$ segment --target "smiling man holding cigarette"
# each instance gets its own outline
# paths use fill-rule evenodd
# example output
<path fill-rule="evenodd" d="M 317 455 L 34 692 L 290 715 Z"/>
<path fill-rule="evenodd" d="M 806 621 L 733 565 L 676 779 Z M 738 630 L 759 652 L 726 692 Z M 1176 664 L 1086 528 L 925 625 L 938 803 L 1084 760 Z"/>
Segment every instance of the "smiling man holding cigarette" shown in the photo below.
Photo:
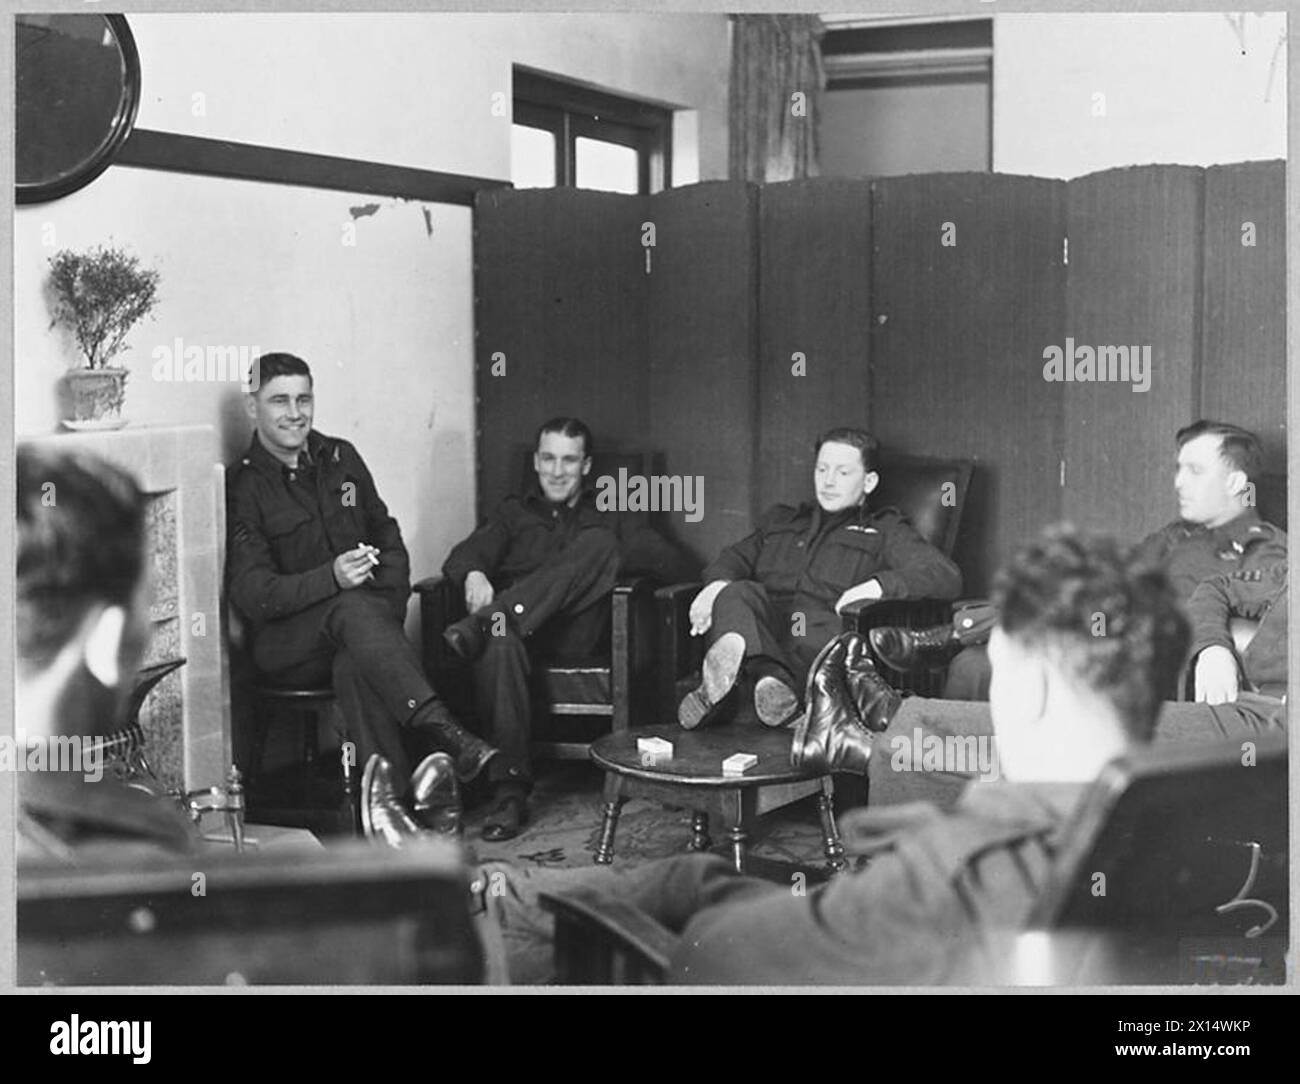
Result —
<path fill-rule="evenodd" d="M 404 742 L 417 731 L 454 758 L 454 774 L 462 783 L 476 776 L 497 750 L 460 728 L 432 688 L 402 627 L 410 592 L 408 555 L 396 520 L 389 513 L 360 454 L 349 442 L 313 431 L 313 380 L 307 363 L 290 354 L 272 353 L 255 360 L 245 407 L 256 429 L 247 453 L 229 472 L 227 486 L 229 540 L 227 574 L 231 603 L 252 626 L 251 658 L 268 683 L 295 686 L 332 684 L 362 765 L 378 752 L 392 765 L 391 775 L 364 780 L 366 807 L 380 815 L 372 831 L 386 833 L 387 819 L 406 816 L 396 800 L 406 791 L 412 768 Z M 428 777 L 448 772 L 447 757 L 435 754 L 422 761 L 410 783 L 413 790 L 426 790 L 442 782 Z"/>

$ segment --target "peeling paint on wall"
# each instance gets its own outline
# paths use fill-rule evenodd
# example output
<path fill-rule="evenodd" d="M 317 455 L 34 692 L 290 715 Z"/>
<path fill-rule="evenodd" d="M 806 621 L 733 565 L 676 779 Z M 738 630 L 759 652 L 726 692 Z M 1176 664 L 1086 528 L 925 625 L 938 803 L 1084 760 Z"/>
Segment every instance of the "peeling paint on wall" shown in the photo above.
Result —
<path fill-rule="evenodd" d="M 350 207 L 349 212 L 354 221 L 358 219 L 376 214 L 380 207 L 379 203 L 369 203 Z"/>
<path fill-rule="evenodd" d="M 433 230 L 433 224 L 431 210 L 426 206 L 422 208 L 426 229 L 427 235 L 432 238 Z"/>

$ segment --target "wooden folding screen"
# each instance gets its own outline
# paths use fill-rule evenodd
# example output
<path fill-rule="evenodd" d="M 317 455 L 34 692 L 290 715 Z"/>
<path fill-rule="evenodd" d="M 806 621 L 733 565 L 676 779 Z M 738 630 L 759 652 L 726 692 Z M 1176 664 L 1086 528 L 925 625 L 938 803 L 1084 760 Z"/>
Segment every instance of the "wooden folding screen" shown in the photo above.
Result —
<path fill-rule="evenodd" d="M 1173 166 L 1105 171 L 1069 183 L 1070 261 L 1067 278 L 1067 331 L 1077 345 L 1151 347 L 1150 390 L 1137 392 L 1130 382 L 1065 383 L 1066 476 L 1064 514 L 1078 523 L 1091 525 L 1134 541 L 1178 516 L 1173 493 L 1176 430 L 1198 416 L 1195 378 L 1198 349 L 1203 170 Z"/>
<path fill-rule="evenodd" d="M 978 462 L 956 550 L 968 593 L 984 593 L 992 569 L 1020 542 L 1059 517 L 1062 386 L 1043 380 L 1043 346 L 1060 340 L 1064 312 L 1063 237 L 1065 185 L 1060 181 L 981 174 L 947 174 L 879 180 L 871 184 L 875 248 L 872 267 L 873 357 L 872 431 L 888 446 L 912 453 L 975 458 Z"/>
<path fill-rule="evenodd" d="M 803 180 L 760 187 L 759 359 L 757 416 L 759 487 L 764 503 L 799 503 L 811 499 L 812 443 L 817 433 L 833 425 L 868 425 L 870 420 L 871 220 L 870 192 L 857 181 Z"/>
<path fill-rule="evenodd" d="M 670 513 L 667 524 L 703 561 L 746 532 L 769 503 L 811 499 L 809 440 L 822 427 L 858 422 L 900 452 L 973 457 L 979 462 L 958 552 L 969 594 L 985 591 L 995 566 L 1022 540 L 1061 516 L 1133 540 L 1173 518 L 1174 430 L 1199 416 L 1221 417 L 1261 431 L 1272 470 L 1284 468 L 1285 356 L 1284 163 L 1263 162 L 1211 168 L 1147 167 L 1110 171 L 1067 182 L 987 174 L 909 176 L 872 181 L 806 181 L 764 186 L 712 182 L 645 198 L 569 190 L 498 192 L 479 197 L 475 237 L 481 510 L 519 483 L 513 449 L 545 415 L 566 412 L 586 417 L 608 447 L 659 451 L 668 474 L 704 476 L 704 519 L 694 524 Z M 1151 348 L 1150 390 L 1119 382 L 1045 381 L 1044 350 L 1068 345 Z"/>
<path fill-rule="evenodd" d="M 641 228 L 646 212 L 641 199 L 562 188 L 553 190 L 493 191 L 479 194 L 474 227 L 478 486 L 480 516 L 520 485 L 518 445 L 531 441 L 535 428 L 549 417 L 563 414 L 581 416 L 612 448 L 647 449 L 648 324 Z"/>
<path fill-rule="evenodd" d="M 1277 161 L 1217 166 L 1205 170 L 1204 265 L 1201 313 L 1200 402 L 1206 416 L 1238 421 L 1258 431 L 1265 446 L 1266 470 L 1285 472 L 1286 231 L 1284 162 Z"/>
<path fill-rule="evenodd" d="M 722 546 L 749 532 L 762 500 L 756 486 L 755 450 L 761 437 L 754 421 L 758 410 L 756 297 L 756 187 L 740 182 L 716 182 L 662 193 L 650 198 L 646 221 L 654 225 L 655 247 L 650 250 L 650 273 L 644 276 L 648 316 L 649 368 L 643 413 L 648 420 L 651 449 L 664 454 L 667 474 L 703 478 L 703 518 L 691 523 L 678 513 L 669 513 L 666 526 L 702 563 L 712 559 Z"/>

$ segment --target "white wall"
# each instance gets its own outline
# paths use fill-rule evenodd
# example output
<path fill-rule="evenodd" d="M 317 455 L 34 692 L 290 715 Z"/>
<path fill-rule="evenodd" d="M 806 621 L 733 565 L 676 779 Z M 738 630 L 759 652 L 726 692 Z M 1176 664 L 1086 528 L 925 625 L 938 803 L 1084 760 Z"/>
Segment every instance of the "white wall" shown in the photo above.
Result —
<path fill-rule="evenodd" d="M 356 442 L 405 532 L 416 576 L 436 571 L 448 548 L 474 525 L 474 439 L 471 215 L 467 208 L 114 167 L 89 187 L 54 203 L 19 208 L 15 216 L 15 337 L 16 431 L 49 432 L 57 423 L 53 386 L 73 354 L 66 336 L 51 331 L 43 293 L 47 259 L 55 250 L 115 240 L 163 273 L 157 317 L 133 332 L 126 414 L 137 424 L 207 423 L 218 426 L 227 458 L 249 439 L 233 385 L 157 383 L 150 379 L 152 350 L 181 338 L 186 345 L 284 349 L 303 355 L 318 373 L 317 426 Z M 508 180 L 510 65 L 518 63 L 688 109 L 677 144 L 676 182 L 725 177 L 729 26 L 724 16 L 140 14 L 129 17 L 141 54 L 143 81 L 140 127 Z M 379 209 L 355 220 L 350 209 L 369 204 Z M 508 113 L 492 115 L 498 92 Z"/>
<path fill-rule="evenodd" d="M 993 119 L 994 170 L 1066 179 L 1112 167 L 1158 163 L 1200 165 L 1286 157 L 1286 14 L 1177 14 L 998 14 L 994 16 Z M 1104 115 L 1094 115 L 1097 94 L 1104 95 Z"/>

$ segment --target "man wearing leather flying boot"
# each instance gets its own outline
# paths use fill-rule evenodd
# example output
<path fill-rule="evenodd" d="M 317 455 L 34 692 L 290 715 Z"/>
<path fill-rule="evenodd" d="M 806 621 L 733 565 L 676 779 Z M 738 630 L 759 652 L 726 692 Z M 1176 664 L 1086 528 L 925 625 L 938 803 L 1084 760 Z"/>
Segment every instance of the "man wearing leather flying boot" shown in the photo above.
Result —
<path fill-rule="evenodd" d="M 255 429 L 247 454 L 229 470 L 227 479 L 228 531 L 227 579 L 231 603 L 252 626 L 252 658 L 267 683 L 292 686 L 332 684 L 362 763 L 378 752 L 389 761 L 404 793 L 412 770 L 405 741 L 419 737 L 451 754 L 459 779 L 472 780 L 497 751 L 460 727 L 431 687 L 403 627 L 410 592 L 408 555 L 397 523 L 387 509 L 360 454 L 349 442 L 314 431 L 313 379 L 307 363 L 292 355 L 272 352 L 254 361 L 245 407 Z"/>

